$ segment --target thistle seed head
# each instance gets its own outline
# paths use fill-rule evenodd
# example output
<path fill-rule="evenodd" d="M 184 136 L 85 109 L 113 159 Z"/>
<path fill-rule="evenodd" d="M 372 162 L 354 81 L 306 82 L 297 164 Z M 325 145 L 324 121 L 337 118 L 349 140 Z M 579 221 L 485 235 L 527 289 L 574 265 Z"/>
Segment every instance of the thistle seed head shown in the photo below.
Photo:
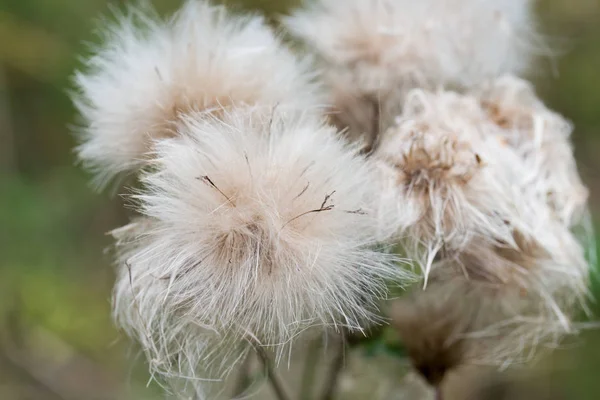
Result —
<path fill-rule="evenodd" d="M 104 43 L 86 60 L 86 70 L 75 75 L 76 94 L 74 100 L 82 116 L 83 124 L 80 134 L 81 143 L 77 150 L 80 160 L 96 174 L 96 183 L 101 186 L 115 176 L 123 173 L 134 172 L 145 165 L 155 139 L 172 137 L 177 134 L 176 123 L 189 114 L 198 111 L 217 113 L 236 105 L 255 105 L 306 110 L 317 109 L 322 102 L 317 84 L 313 83 L 314 74 L 307 59 L 301 60 L 290 52 L 266 25 L 260 16 L 234 16 L 221 6 L 212 6 L 206 1 L 190 1 L 171 18 L 165 21 L 158 18 L 151 10 L 130 7 L 128 14 L 120 17 L 118 23 L 103 28 Z"/>
<path fill-rule="evenodd" d="M 305 42 L 319 58 L 335 109 L 336 120 L 350 129 L 354 135 L 375 135 L 379 132 L 371 132 L 374 124 L 367 119 L 357 118 L 352 110 L 370 110 L 374 101 L 378 108 L 380 133 L 393 124 L 393 117 L 400 112 L 404 95 L 412 88 L 434 89 L 441 85 L 468 87 L 505 73 L 521 73 L 527 69 L 534 54 L 543 44 L 534 30 L 530 10 L 532 1 L 526 0 L 419 0 L 312 0 L 285 20 L 285 24 L 292 33 Z"/>
<path fill-rule="evenodd" d="M 165 354 L 180 354 L 184 359 L 198 360 L 204 357 L 203 342 L 206 331 L 275 347 L 281 349 L 305 329 L 314 326 L 331 326 L 360 331 L 367 323 L 378 321 L 377 300 L 386 296 L 386 284 L 390 281 L 404 282 L 410 276 L 394 263 L 395 257 L 374 248 L 378 221 L 374 207 L 377 179 L 374 168 L 330 128 L 309 116 L 297 116 L 275 110 L 266 114 L 260 110 L 239 108 L 219 118 L 198 114 L 185 120 L 176 138 L 158 141 L 152 167 L 141 176 L 145 188 L 135 195 L 143 220 L 121 233 L 118 281 L 115 288 L 115 314 L 118 324 L 143 344 L 151 359 L 160 359 Z"/>

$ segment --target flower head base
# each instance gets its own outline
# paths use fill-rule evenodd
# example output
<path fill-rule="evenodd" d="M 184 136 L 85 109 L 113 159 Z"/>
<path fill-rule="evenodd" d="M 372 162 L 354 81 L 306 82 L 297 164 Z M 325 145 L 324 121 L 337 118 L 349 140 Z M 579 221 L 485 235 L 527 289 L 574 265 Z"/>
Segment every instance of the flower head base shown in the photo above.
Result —
<path fill-rule="evenodd" d="M 589 264 L 577 229 L 587 224 L 587 190 L 579 179 L 569 140 L 571 124 L 545 107 L 528 83 L 506 74 L 520 73 L 529 65 L 535 41 L 529 11 L 531 0 L 319 0 L 286 20 L 287 26 L 318 54 L 334 111 L 331 117 L 347 136 L 324 123 L 317 111 L 324 97 L 307 60 L 294 57 L 258 16 L 235 16 L 202 0 L 190 0 L 169 21 L 161 21 L 150 12 L 134 9 L 107 33 L 106 42 L 88 62 L 89 71 L 76 75 L 77 104 L 85 120 L 78 157 L 96 172 L 98 184 L 125 173 L 139 172 L 139 187 L 129 196 L 138 214 L 131 224 L 116 230 L 118 273 L 113 302 L 116 323 L 143 346 L 152 372 L 170 382 L 178 395 L 201 399 L 215 398 L 224 387 L 220 383 L 253 346 L 273 346 L 278 361 L 300 333 L 326 326 L 362 333 L 369 324 L 383 320 L 377 308 L 392 284 L 422 283 L 392 309 L 392 320 L 420 373 L 438 388 L 447 372 L 466 363 L 483 362 L 503 366 L 529 357 L 538 343 L 556 343 L 566 333 L 574 332 L 573 311 L 585 301 Z M 422 268 L 422 280 L 396 265 L 397 258 L 384 250 L 390 241 Z"/>
<path fill-rule="evenodd" d="M 489 282 L 479 279 L 465 278 L 463 271 L 465 267 L 471 270 L 481 270 L 481 266 L 466 264 L 466 260 L 442 262 L 446 265 L 435 267 L 437 273 L 432 276 L 426 290 L 416 289 L 405 298 L 394 301 L 390 313 L 392 323 L 400 335 L 415 368 L 433 386 L 439 386 L 448 373 L 467 365 L 488 365 L 504 368 L 510 365 L 531 360 L 541 343 L 548 347 L 557 346 L 566 334 L 574 334 L 577 330 L 576 326 L 557 317 L 555 310 L 549 307 L 548 299 L 541 292 L 529 291 L 517 285 Z"/>
<path fill-rule="evenodd" d="M 88 71 L 76 74 L 75 82 L 79 93 L 76 102 L 84 121 L 78 153 L 81 160 L 97 174 L 97 183 L 102 185 L 117 174 L 135 171 L 145 165 L 154 140 L 176 135 L 176 122 L 192 111 L 212 111 L 217 113 L 232 106 L 259 104 L 266 106 L 278 104 L 280 108 L 314 109 L 321 105 L 318 86 L 311 82 L 314 76 L 307 62 L 297 59 L 279 40 L 258 16 L 233 16 L 223 7 L 210 5 L 205 1 L 188 1 L 178 13 L 166 22 L 160 21 L 151 11 L 134 9 L 115 26 L 108 27 L 104 45 L 87 61 Z"/>

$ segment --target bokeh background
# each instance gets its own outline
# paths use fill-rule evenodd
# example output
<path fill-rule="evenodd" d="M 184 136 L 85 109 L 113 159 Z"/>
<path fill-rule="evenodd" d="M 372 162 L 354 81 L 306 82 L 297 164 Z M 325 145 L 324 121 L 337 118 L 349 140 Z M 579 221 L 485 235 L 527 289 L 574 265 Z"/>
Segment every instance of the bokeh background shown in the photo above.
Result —
<path fill-rule="evenodd" d="M 75 141 L 70 128 L 77 120 L 68 96 L 71 74 L 80 64 L 79 56 L 87 53 L 90 44 L 96 41 L 94 30 L 100 16 L 110 14 L 111 7 L 123 8 L 127 1 L 87 0 L 0 0 L 0 400 L 158 399 L 162 397 L 154 384 L 147 385 L 149 377 L 136 349 L 113 328 L 110 317 L 110 294 L 113 276 L 106 232 L 127 221 L 120 197 L 94 193 L 88 184 L 89 178 L 75 163 L 72 149 Z M 539 92 L 549 105 L 572 120 L 577 128 L 573 137 L 581 173 L 591 189 L 591 206 L 598 226 L 600 219 L 600 0 L 539 0 L 537 6 L 541 30 L 547 37 L 557 56 L 543 58 L 530 77 L 535 82 Z M 538 362 L 530 373 L 532 385 L 554 388 L 543 395 L 550 399 L 600 399 L 600 332 L 590 329 L 577 341 Z M 296 1 L 286 0 L 229 0 L 234 7 L 264 11 L 273 17 L 286 11 Z M 175 9 L 182 1 L 154 0 L 154 4 L 162 13 Z M 504 388 L 479 397 L 489 399 L 517 398 L 497 393 L 508 391 Z M 600 298 L 600 285 L 594 283 L 596 297 Z M 542 399 L 540 393 L 522 398 Z"/>

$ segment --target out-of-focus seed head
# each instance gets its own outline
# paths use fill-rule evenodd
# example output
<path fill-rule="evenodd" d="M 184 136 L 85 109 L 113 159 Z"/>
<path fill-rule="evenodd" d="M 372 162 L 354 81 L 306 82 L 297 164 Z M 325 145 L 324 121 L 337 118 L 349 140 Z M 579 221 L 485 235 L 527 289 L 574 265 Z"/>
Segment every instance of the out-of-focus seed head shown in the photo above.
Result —
<path fill-rule="evenodd" d="M 541 197 L 545 197 L 551 208 L 566 225 L 571 227 L 581 223 L 585 217 L 588 191 L 578 174 L 570 139 L 572 125 L 560 115 L 548 109 L 536 95 L 531 83 L 511 76 L 506 76 L 475 88 L 474 93 L 480 100 L 490 119 L 499 126 L 506 141 L 523 160 L 529 178 Z"/>
<path fill-rule="evenodd" d="M 400 112 L 404 93 L 413 88 L 436 89 L 439 85 L 469 87 L 505 73 L 520 74 L 528 68 L 534 55 L 543 44 L 536 33 L 530 10 L 532 1 L 526 0 L 419 0 L 311 0 L 285 20 L 288 29 L 307 44 L 310 49 L 320 57 L 336 112 L 336 119 L 343 126 L 349 126 L 352 134 L 374 136 L 372 120 L 357 117 L 351 110 L 378 108 L 378 124 L 382 132 L 393 123 L 393 117 Z"/>
<path fill-rule="evenodd" d="M 238 16 L 231 14 L 222 6 L 214 6 L 203 0 L 195 1 L 189 0 L 170 20 L 162 21 L 150 10 L 133 8 L 115 24 L 103 28 L 104 43 L 86 60 L 86 70 L 75 75 L 76 94 L 74 100 L 83 118 L 78 153 L 80 160 L 96 174 L 96 183 L 101 186 L 115 176 L 136 171 L 146 163 L 155 139 L 172 137 L 177 134 L 176 122 L 193 112 L 202 111 L 217 113 L 236 105 L 259 105 L 304 110 L 317 109 L 321 103 L 318 85 L 313 82 L 314 75 L 308 59 L 300 60 L 289 51 L 258 16 Z"/>

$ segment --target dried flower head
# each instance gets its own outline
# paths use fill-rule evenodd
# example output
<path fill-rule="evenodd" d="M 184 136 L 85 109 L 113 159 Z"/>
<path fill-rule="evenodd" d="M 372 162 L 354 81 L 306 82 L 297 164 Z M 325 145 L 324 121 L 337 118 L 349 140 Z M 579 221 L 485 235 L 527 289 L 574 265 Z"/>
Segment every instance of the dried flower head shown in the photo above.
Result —
<path fill-rule="evenodd" d="M 506 76 L 480 86 L 473 92 L 479 98 L 490 119 L 499 126 L 506 142 L 523 159 L 529 180 L 533 182 L 539 196 L 545 198 L 558 217 L 568 226 L 573 226 L 581 222 L 585 216 L 588 193 L 579 176 L 570 141 L 572 125 L 558 114 L 548 109 L 536 95 L 533 87 L 529 82 L 510 76 Z"/>
<path fill-rule="evenodd" d="M 466 365 L 489 365 L 502 367 L 531 359 L 541 345 L 549 346 L 558 344 L 564 335 L 576 332 L 571 320 L 559 319 L 553 309 L 548 309 L 548 299 L 538 292 L 528 291 L 513 284 L 465 278 L 462 272 L 465 268 L 478 271 L 482 266 L 469 265 L 467 259 L 458 262 L 449 260 L 441 262 L 446 265 L 436 268 L 437 273 L 432 277 L 426 290 L 416 289 L 409 295 L 394 302 L 390 312 L 393 325 L 401 337 L 416 370 L 433 386 L 438 387 L 448 373 Z"/>
<path fill-rule="evenodd" d="M 373 249 L 377 220 L 373 207 L 376 179 L 373 168 L 329 128 L 311 117 L 275 111 L 268 115 L 261 110 L 237 108 L 218 119 L 205 114 L 195 114 L 180 125 L 178 137 L 157 142 L 153 169 L 141 177 L 146 189 L 137 195 L 144 220 L 121 244 L 120 272 L 115 291 L 115 313 L 118 323 L 143 344 L 153 360 L 175 352 L 187 359 L 198 360 L 203 331 L 207 329 L 269 345 L 283 345 L 307 327 L 318 325 L 344 326 L 351 330 L 360 330 L 364 323 L 376 320 L 376 300 L 386 294 L 386 280 L 407 277 L 388 255 Z M 141 317 L 132 316 L 132 306 Z M 186 337 L 183 342 L 178 339 L 179 332 Z"/>
<path fill-rule="evenodd" d="M 588 191 L 578 174 L 570 139 L 572 125 L 558 114 L 548 109 L 536 95 L 533 86 L 528 82 L 512 76 L 505 76 L 474 88 L 471 94 L 478 98 L 489 119 L 501 129 L 497 132 L 505 146 L 511 149 L 518 157 L 521 163 L 521 191 L 528 200 L 524 205 L 524 220 L 532 228 L 529 237 L 515 237 L 521 257 L 527 257 L 537 268 L 527 268 L 530 291 L 536 292 L 545 298 L 540 301 L 566 326 L 575 306 L 585 305 L 590 264 L 595 263 L 593 236 L 587 205 Z M 531 248 L 536 249 L 537 256 L 532 257 Z"/>
<path fill-rule="evenodd" d="M 259 16 L 232 16 L 221 6 L 212 6 L 205 0 L 190 1 L 168 21 L 162 21 L 150 11 L 131 8 L 128 15 L 121 17 L 118 25 L 104 28 L 104 43 L 86 63 L 87 71 L 76 73 L 75 82 L 78 92 L 74 99 L 85 121 L 78 151 L 81 160 L 96 173 L 97 183 L 102 184 L 117 174 L 134 171 L 144 164 L 154 139 L 172 137 L 176 132 L 174 123 L 193 111 L 204 110 L 218 112 L 233 105 L 253 104 L 306 109 L 318 107 L 321 102 L 317 85 L 312 82 L 314 75 L 307 60 L 300 60 L 287 50 Z"/>
<path fill-rule="evenodd" d="M 285 20 L 292 33 L 305 41 L 322 60 L 335 105 L 341 113 L 338 118 L 353 129 L 359 133 L 369 132 L 372 123 L 367 120 L 356 122 L 353 114 L 347 112 L 353 109 L 370 109 L 373 102 L 379 105 L 382 130 L 386 129 L 401 106 L 401 100 L 406 90 L 418 87 L 431 89 L 441 85 L 469 86 L 504 73 L 520 73 L 528 67 L 534 49 L 539 46 L 530 15 L 531 0 L 419 0 L 314 0 Z"/>
<path fill-rule="evenodd" d="M 433 353 L 417 356 L 428 360 L 432 357 L 443 366 L 463 359 L 455 354 L 465 351 L 464 340 L 450 341 L 451 345 L 441 339 L 449 335 L 448 329 L 456 329 L 463 335 L 472 331 L 486 331 L 493 339 L 484 350 L 478 349 L 477 360 L 488 354 L 487 362 L 499 364 L 519 359 L 524 352 L 533 350 L 537 344 L 558 342 L 561 337 L 573 330 L 572 317 L 576 307 L 585 303 L 588 268 L 584 247 L 556 213 L 555 205 L 547 201 L 545 180 L 553 181 L 552 171 L 531 177 L 527 173 L 532 167 L 528 160 L 542 155 L 522 153 L 508 143 L 506 128 L 499 125 L 478 97 L 447 92 L 432 93 L 417 90 L 410 93 L 396 126 L 388 130 L 374 155 L 381 163 L 382 176 L 388 187 L 383 194 L 382 207 L 395 207 L 396 220 L 391 223 L 399 227 L 399 239 L 409 255 L 423 266 L 426 287 L 431 273 L 444 295 L 464 286 L 478 296 L 477 306 L 462 306 L 464 299 L 457 293 L 457 312 L 448 312 L 450 300 L 441 305 L 430 304 L 427 293 L 415 301 L 424 303 L 435 314 L 447 314 L 447 318 L 432 326 L 422 318 L 426 313 L 416 312 L 403 329 L 433 330 L 427 339 L 416 337 L 414 347 L 437 348 Z M 427 367 L 433 381 L 440 378 L 440 365 Z M 530 151 L 541 151 L 539 147 Z"/>
<path fill-rule="evenodd" d="M 428 92 L 416 90 L 408 94 L 403 113 L 397 118 L 397 125 L 386 131 L 374 156 L 381 162 L 382 176 L 386 186 L 382 195 L 382 207 L 392 207 L 396 218 L 388 223 L 398 228 L 400 237 L 411 256 L 417 258 L 428 272 L 438 252 L 456 253 L 465 249 L 474 238 L 494 244 L 501 243 L 513 245 L 513 231 L 517 229 L 528 232 L 528 226 L 521 224 L 519 206 L 524 200 L 514 190 L 520 160 L 508 148 L 504 147 L 494 134 L 497 127 L 489 121 L 475 98 L 461 95 L 451 92 Z"/>
<path fill-rule="evenodd" d="M 462 335 L 470 329 L 472 316 L 471 303 L 448 305 L 457 300 L 453 291 L 457 286 L 450 286 L 442 288 L 433 283 L 424 291 L 419 289 L 403 298 L 393 301 L 390 311 L 391 324 L 399 334 L 414 367 L 431 386 L 438 387 L 449 372 L 468 362 L 471 349 Z"/>

